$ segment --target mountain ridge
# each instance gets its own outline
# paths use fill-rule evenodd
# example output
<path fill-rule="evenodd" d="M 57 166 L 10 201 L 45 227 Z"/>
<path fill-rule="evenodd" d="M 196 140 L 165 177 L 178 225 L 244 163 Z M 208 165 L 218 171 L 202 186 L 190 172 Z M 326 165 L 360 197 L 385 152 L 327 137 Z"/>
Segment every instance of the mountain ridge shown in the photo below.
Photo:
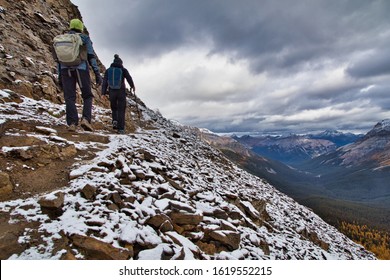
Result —
<path fill-rule="evenodd" d="M 355 142 L 340 148 L 330 154 L 325 154 L 316 161 L 323 165 L 329 165 L 354 166 L 358 166 L 366 164 L 370 162 L 370 165 L 373 165 L 373 168 L 386 168 L 389 163 L 390 155 L 387 151 L 390 144 L 390 120 L 383 120 L 379 122 L 361 138 Z"/>
<path fill-rule="evenodd" d="M 288 136 L 260 136 L 254 137 L 247 135 L 239 137 L 233 135 L 233 138 L 246 146 L 259 155 L 291 165 L 296 166 L 306 161 L 335 150 L 339 147 L 352 142 L 359 138 L 358 136 L 351 134 L 337 133 L 326 131 L 323 133 L 316 134 L 298 135 L 292 134 Z"/>

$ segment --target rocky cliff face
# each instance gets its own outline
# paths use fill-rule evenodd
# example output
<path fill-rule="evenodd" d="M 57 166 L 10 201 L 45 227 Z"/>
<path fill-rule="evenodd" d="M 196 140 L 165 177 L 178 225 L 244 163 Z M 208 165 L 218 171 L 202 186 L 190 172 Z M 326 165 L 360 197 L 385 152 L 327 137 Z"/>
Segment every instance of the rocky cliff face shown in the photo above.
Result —
<path fill-rule="evenodd" d="M 124 135 L 114 134 L 110 127 L 110 110 L 98 105 L 93 110 L 95 132 L 68 132 L 65 128 L 64 106 L 54 83 L 54 62 L 47 52 L 52 34 L 49 27 L 66 28 L 68 19 L 79 13 L 68 1 L 41 1 L 12 3 L 1 1 L 1 20 L 3 36 L 1 64 L 6 73 L 2 72 L 0 90 L 0 259 L 7 259 L 268 259 L 375 259 L 374 255 L 348 239 L 309 210 L 275 189 L 270 185 L 240 169 L 221 154 L 199 138 L 197 129 L 174 124 L 146 107 L 138 100 L 128 98 L 129 112 L 127 124 L 132 126 L 131 133 Z M 12 37 L 12 19 L 20 28 L 17 37 Z M 38 44 L 23 45 L 21 50 L 17 41 L 22 42 L 33 41 Z M 50 82 L 54 91 L 47 93 Z"/>
<path fill-rule="evenodd" d="M 42 1 L 38 0 L 26 1 L 12 1 L 0 0 L 0 73 L 0 88 L 7 88 L 31 98 L 38 99 L 44 98 L 56 103 L 63 103 L 63 95 L 56 85 L 57 81 L 57 74 L 56 64 L 53 58 L 51 46 L 53 37 L 64 32 L 68 29 L 70 19 L 75 18 L 82 18 L 76 6 L 68 0 L 55 1 L 51 0 Z M 106 101 L 101 99 L 94 86 L 94 91 L 96 103 L 103 105 L 107 105 Z M 104 67 L 100 65 L 102 72 Z"/>

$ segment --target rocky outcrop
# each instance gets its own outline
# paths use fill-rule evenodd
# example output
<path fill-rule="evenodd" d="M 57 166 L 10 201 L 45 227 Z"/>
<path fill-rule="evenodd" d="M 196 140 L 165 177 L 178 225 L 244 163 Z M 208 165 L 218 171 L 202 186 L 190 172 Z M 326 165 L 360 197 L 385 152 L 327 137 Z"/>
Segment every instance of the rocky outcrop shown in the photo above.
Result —
<path fill-rule="evenodd" d="M 75 234 L 70 236 L 70 240 L 72 241 L 73 246 L 84 252 L 85 256 L 89 259 L 94 260 L 125 260 L 130 258 L 133 256 L 133 252 L 131 250 L 125 249 L 116 248 L 110 244 L 101 241 L 91 237 L 82 236 L 82 235 Z"/>
<path fill-rule="evenodd" d="M 0 88 L 10 89 L 31 98 L 38 99 L 47 99 L 55 103 L 63 103 L 63 96 L 58 87 L 57 78 L 57 67 L 52 54 L 52 39 L 57 35 L 65 32 L 68 28 L 70 19 L 75 18 L 82 18 L 76 6 L 68 0 L 54 1 L 50 0 L 42 1 L 34 0 L 29 2 L 23 1 L 0 1 L 0 5 L 2 9 L 0 16 L 0 34 L 1 38 L 0 47 Z M 94 95 L 97 103 L 104 106 L 108 105 L 107 100 L 102 99 L 97 92 L 97 88 L 93 86 Z M 104 66 L 100 64 L 101 71 L 104 72 Z"/>

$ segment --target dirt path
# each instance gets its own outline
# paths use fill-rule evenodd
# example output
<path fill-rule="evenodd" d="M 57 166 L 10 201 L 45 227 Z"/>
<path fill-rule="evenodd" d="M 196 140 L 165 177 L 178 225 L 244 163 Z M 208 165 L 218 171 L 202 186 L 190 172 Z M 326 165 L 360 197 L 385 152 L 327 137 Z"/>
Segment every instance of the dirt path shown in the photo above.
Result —
<path fill-rule="evenodd" d="M 56 133 L 56 135 L 45 135 L 46 131 L 37 129 L 37 127 L 47 127 L 36 123 L 13 121 L 5 124 L 3 137 L 0 137 L 0 146 L 2 149 L 0 156 L 0 170 L 7 172 L 14 187 L 13 192 L 1 197 L 0 201 L 10 200 L 29 197 L 38 194 L 49 192 L 66 186 L 69 180 L 68 175 L 72 165 L 83 160 L 88 160 L 94 157 L 99 148 L 99 143 L 104 144 L 108 143 L 108 137 L 104 135 L 80 131 L 75 133 L 71 133 L 67 131 L 66 127 L 51 127 Z M 82 146 L 85 143 L 98 143 L 85 150 L 77 147 L 77 145 Z"/>

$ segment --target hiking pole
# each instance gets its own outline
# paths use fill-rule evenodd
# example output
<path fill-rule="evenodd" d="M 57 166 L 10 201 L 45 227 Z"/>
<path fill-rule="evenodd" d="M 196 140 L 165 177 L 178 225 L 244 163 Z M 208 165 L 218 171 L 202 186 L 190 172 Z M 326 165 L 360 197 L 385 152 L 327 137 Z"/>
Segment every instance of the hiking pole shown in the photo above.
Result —
<path fill-rule="evenodd" d="M 139 97 L 137 97 L 133 88 L 132 87 L 130 92 L 134 95 L 135 108 L 136 106 L 138 116 L 139 124 L 140 126 L 141 124 L 141 116 L 140 111 L 138 107 L 137 98 Z"/>

